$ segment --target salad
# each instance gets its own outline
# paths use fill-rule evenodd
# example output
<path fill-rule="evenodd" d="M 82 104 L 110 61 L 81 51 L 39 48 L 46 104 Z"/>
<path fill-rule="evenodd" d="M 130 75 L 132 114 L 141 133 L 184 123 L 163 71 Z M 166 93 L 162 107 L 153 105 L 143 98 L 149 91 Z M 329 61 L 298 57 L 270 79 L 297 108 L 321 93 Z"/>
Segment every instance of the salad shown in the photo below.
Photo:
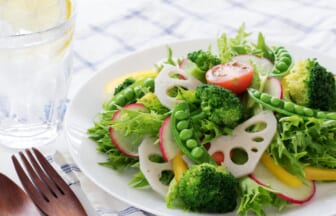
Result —
<path fill-rule="evenodd" d="M 112 82 L 107 88 L 111 93 L 110 97 L 102 106 L 102 110 L 92 127 L 88 129 L 88 136 L 97 143 L 97 151 L 107 154 L 107 160 L 99 163 L 121 173 L 130 169 L 135 170 L 136 174 L 129 182 L 130 187 L 154 190 L 165 200 L 167 208 L 181 209 L 185 211 L 204 213 L 225 213 L 234 211 L 239 215 L 266 215 L 266 208 L 274 208 L 280 211 L 290 206 L 308 203 L 314 197 L 316 190 L 316 182 L 336 181 L 336 89 L 334 75 L 314 58 L 294 61 L 289 51 L 284 46 L 272 46 L 266 43 L 264 36 L 260 32 L 255 43 L 249 40 L 250 35 L 242 25 L 232 39 L 224 33 L 217 40 L 216 47 L 210 47 L 206 50 L 195 50 L 184 56 L 173 56 L 173 50 L 168 48 L 168 58 L 155 63 L 155 69 L 130 74 Z"/>

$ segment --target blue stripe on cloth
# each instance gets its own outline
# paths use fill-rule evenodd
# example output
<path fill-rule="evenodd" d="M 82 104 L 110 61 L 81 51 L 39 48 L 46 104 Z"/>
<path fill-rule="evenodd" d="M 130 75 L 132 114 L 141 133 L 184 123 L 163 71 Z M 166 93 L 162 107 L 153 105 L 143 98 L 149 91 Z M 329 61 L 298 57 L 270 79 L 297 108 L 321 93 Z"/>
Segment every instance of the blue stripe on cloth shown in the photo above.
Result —
<path fill-rule="evenodd" d="M 146 212 L 137 208 L 133 207 L 129 207 L 123 210 L 118 213 L 118 216 L 126 216 L 137 212 L 141 212 L 143 214 L 147 216 L 154 216 L 153 214 L 149 213 Z"/>
<path fill-rule="evenodd" d="M 88 68 L 94 71 L 96 70 L 96 65 L 93 63 L 82 57 L 78 52 L 74 51 L 74 56 L 78 62 L 80 62 L 83 66 L 84 64 L 85 68 Z"/>
<path fill-rule="evenodd" d="M 226 2 L 231 4 L 236 8 L 242 9 L 247 11 L 256 13 L 265 16 L 264 22 L 267 23 L 274 19 L 284 23 L 294 28 L 306 33 L 310 32 L 312 27 L 306 26 L 303 24 L 291 19 L 287 17 L 283 17 L 278 15 L 263 11 L 255 9 L 251 7 L 248 7 L 248 3 L 247 5 L 246 2 L 242 1 L 240 2 L 233 0 L 227 0 Z"/>
<path fill-rule="evenodd" d="M 112 34 L 111 34 L 108 32 L 104 30 L 105 29 L 97 26 L 91 26 L 91 29 L 95 31 L 95 32 L 109 37 L 115 40 L 122 45 L 125 50 L 130 51 L 134 51 L 137 49 L 127 44 L 126 41 L 125 41 L 120 37 L 116 35 Z"/>
<path fill-rule="evenodd" d="M 127 20 L 133 19 L 134 18 L 140 15 L 143 10 L 143 8 L 139 8 L 135 10 L 128 10 L 128 14 L 127 12 L 124 16 L 122 16 L 119 18 L 110 20 L 107 22 L 100 24 L 101 28 L 102 28 L 106 29 L 115 24 L 126 21 Z"/>
<path fill-rule="evenodd" d="M 207 17 L 207 16 L 202 15 L 194 12 L 190 10 L 184 5 L 180 5 L 175 3 L 180 1 L 168 0 L 162 0 L 162 1 L 171 7 L 179 11 L 183 14 L 185 19 L 187 17 L 192 19 L 195 18 L 202 21 L 211 23 L 210 19 L 209 21 Z M 227 33 L 236 31 L 236 28 L 231 27 L 233 26 L 228 25 L 225 23 L 221 23 L 221 26 L 222 28 L 227 30 Z M 234 6 L 230 7 L 233 8 L 233 7 Z M 228 7 L 227 9 L 229 9 Z"/>
<path fill-rule="evenodd" d="M 62 171 L 66 173 L 67 174 L 73 172 L 81 172 L 80 168 L 75 164 L 65 164 L 61 166 Z"/>

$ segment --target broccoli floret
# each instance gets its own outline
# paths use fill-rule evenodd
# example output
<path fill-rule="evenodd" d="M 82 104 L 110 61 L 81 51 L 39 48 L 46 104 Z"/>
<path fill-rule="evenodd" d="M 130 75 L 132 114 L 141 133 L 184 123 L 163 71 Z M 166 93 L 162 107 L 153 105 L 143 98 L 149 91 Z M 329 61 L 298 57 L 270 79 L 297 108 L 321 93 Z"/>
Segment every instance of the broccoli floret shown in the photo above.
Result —
<path fill-rule="evenodd" d="M 334 75 L 325 68 L 318 63 L 316 59 L 305 59 L 307 60 L 298 61 L 290 71 L 288 74 L 283 77 L 281 81 L 284 87 L 284 94 L 285 98 L 294 102 L 301 105 L 311 108 L 327 111 L 335 110 L 336 98 L 336 87 L 335 82 Z"/>
<path fill-rule="evenodd" d="M 211 53 L 210 51 L 199 50 L 189 53 L 188 52 L 187 58 L 196 64 L 201 70 L 205 72 L 207 71 L 214 66 L 220 64 L 221 62 L 219 58 Z"/>
<path fill-rule="evenodd" d="M 206 163 L 198 165 L 194 165 L 187 170 L 183 175 L 178 184 L 178 193 L 180 198 L 191 211 L 199 212 L 218 213 L 223 213 L 232 211 L 236 208 L 237 202 L 238 193 L 237 189 L 238 183 L 232 174 L 228 172 L 224 166 L 218 166 Z"/>
<path fill-rule="evenodd" d="M 133 84 L 136 80 L 130 77 L 128 78 L 127 78 L 119 85 L 114 89 L 114 95 L 116 95 L 120 92 L 125 89 L 129 86 Z"/>
<path fill-rule="evenodd" d="M 207 117 L 211 121 L 219 125 L 226 126 L 232 128 L 236 126 L 239 123 L 243 116 L 243 106 L 240 100 L 237 95 L 226 89 L 215 85 L 209 84 L 204 84 L 196 88 L 195 95 L 200 101 L 201 110 Z"/>

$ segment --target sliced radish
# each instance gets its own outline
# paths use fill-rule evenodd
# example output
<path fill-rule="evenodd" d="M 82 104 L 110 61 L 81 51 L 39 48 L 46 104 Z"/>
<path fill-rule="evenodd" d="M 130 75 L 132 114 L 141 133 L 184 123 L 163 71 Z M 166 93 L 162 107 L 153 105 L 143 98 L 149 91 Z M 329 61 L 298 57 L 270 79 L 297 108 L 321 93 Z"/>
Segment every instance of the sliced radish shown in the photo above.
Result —
<path fill-rule="evenodd" d="M 164 196 L 167 194 L 168 190 L 168 186 L 162 183 L 160 180 L 161 175 L 163 171 L 165 171 L 172 170 L 172 166 L 171 162 L 159 163 L 154 162 L 150 160 L 150 156 L 153 155 L 162 155 L 158 146 L 154 144 L 155 140 L 154 138 L 146 137 L 145 137 L 139 147 L 139 157 L 140 169 L 144 175 L 146 179 L 154 191 L 155 191 L 161 195 Z"/>
<path fill-rule="evenodd" d="M 139 135 L 136 135 L 130 134 L 126 136 L 123 132 L 116 130 L 111 127 L 112 128 L 109 128 L 110 137 L 113 143 L 119 151 L 130 157 L 138 157 L 138 149 L 140 142 L 141 144 L 142 139 L 138 139 Z M 123 107 L 123 109 L 126 109 L 136 111 L 145 111 L 147 110 L 143 104 L 137 103 L 133 103 L 135 104 L 129 104 Z M 116 120 L 120 118 L 122 113 L 120 109 L 113 114 L 112 120 Z"/>
<path fill-rule="evenodd" d="M 274 65 L 271 61 L 265 58 L 256 56 L 251 54 L 242 54 L 244 55 L 239 55 L 232 58 L 232 61 L 235 61 L 247 64 L 251 64 L 251 62 L 256 65 L 256 66 L 259 70 L 263 70 L 265 74 L 269 74 L 272 70 Z"/>
<path fill-rule="evenodd" d="M 163 158 L 167 161 L 169 161 L 175 157 L 180 150 L 179 149 L 173 138 L 171 127 L 171 117 L 167 117 L 169 118 L 165 119 L 161 127 L 159 132 L 160 148 Z"/>
<path fill-rule="evenodd" d="M 269 188 L 275 191 L 279 197 L 292 203 L 298 204 L 302 204 L 311 200 L 315 193 L 316 189 L 315 183 L 314 181 L 306 180 L 303 182 L 302 186 L 298 187 L 293 187 L 287 185 L 281 181 L 275 176 L 260 162 L 259 162 L 255 169 L 253 173 L 248 176 L 257 183 L 261 185 Z"/>
<path fill-rule="evenodd" d="M 265 83 L 264 90 L 263 90 L 264 92 L 269 94 L 280 99 L 284 98 L 283 97 L 283 91 L 281 82 L 276 78 L 274 77 L 268 77 Z"/>

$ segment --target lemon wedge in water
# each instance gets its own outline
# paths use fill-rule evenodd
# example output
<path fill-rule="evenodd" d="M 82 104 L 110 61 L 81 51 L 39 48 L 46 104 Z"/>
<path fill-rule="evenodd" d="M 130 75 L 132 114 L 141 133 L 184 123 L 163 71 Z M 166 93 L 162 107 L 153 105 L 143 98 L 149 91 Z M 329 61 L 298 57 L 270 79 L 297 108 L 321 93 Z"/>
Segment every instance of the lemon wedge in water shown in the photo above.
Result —
<path fill-rule="evenodd" d="M 72 14 L 72 4 L 71 0 L 0 0 L 0 21 L 11 27 L 11 33 L 18 34 L 23 34 L 32 32 L 41 31 L 45 30 L 57 25 L 65 20 L 70 18 Z"/>

